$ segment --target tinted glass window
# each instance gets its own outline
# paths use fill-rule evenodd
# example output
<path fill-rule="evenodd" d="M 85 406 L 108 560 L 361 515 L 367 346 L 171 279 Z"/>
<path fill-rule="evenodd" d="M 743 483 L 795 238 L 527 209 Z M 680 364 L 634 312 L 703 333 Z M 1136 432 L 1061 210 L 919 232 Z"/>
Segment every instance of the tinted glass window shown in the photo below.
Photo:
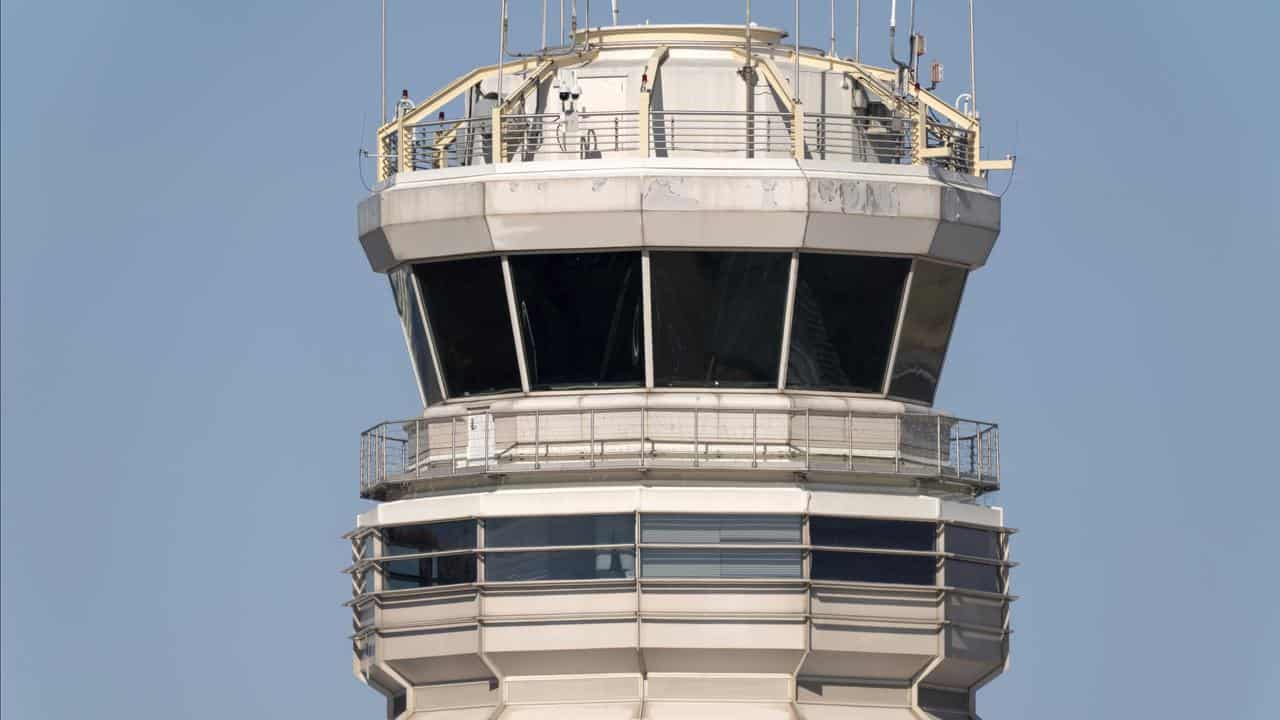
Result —
<path fill-rule="evenodd" d="M 969 708 L 969 696 L 967 692 L 963 691 L 946 690 L 938 688 L 932 688 L 921 686 L 918 690 L 919 702 L 921 706 L 940 709 L 967 712 Z"/>
<path fill-rule="evenodd" d="M 555 254 L 511 256 L 510 263 L 531 389 L 577 388 L 610 385 L 639 385 L 644 383 L 644 348 L 640 253 Z"/>
<path fill-rule="evenodd" d="M 936 390 L 967 275 L 964 269 L 918 260 L 914 272 L 889 390 L 890 394 L 929 403 L 933 402 Z"/>
<path fill-rule="evenodd" d="M 798 550 L 752 549 L 717 550 L 706 549 L 644 548 L 642 552 L 642 576 L 652 578 L 801 578 L 803 573 L 802 552 Z"/>
<path fill-rule="evenodd" d="M 634 543 L 634 516 L 630 514 L 616 515 L 492 518 L 485 521 L 485 547 L 532 547 L 598 545 Z"/>
<path fill-rule="evenodd" d="M 851 518 L 812 516 L 810 520 L 810 541 L 813 546 L 877 548 L 934 551 L 936 527 L 934 523 L 861 518 Z"/>
<path fill-rule="evenodd" d="M 476 544 L 476 524 L 474 520 L 463 520 L 438 523 L 389 527 L 383 529 L 384 545 L 384 555 L 400 555 L 474 548 Z"/>
<path fill-rule="evenodd" d="M 439 557 L 388 561 L 384 563 L 385 574 L 384 587 L 390 590 L 414 588 L 476 582 L 476 557 L 472 555 Z"/>
<path fill-rule="evenodd" d="M 882 388 L 905 282 L 910 266 L 907 259 L 801 253 L 794 309 L 787 382 L 790 387 L 879 393 Z"/>
<path fill-rule="evenodd" d="M 935 585 L 936 558 L 930 556 L 900 555 L 829 551 L 813 551 L 811 577 L 816 580 L 826 580 L 920 585 Z"/>
<path fill-rule="evenodd" d="M 588 550 L 492 552 L 486 554 L 485 563 L 486 581 L 571 580 L 608 579 L 634 578 L 634 551 L 630 549 Z"/>
<path fill-rule="evenodd" d="M 1000 570 L 998 566 L 959 560 L 948 560 L 946 564 L 946 584 L 955 587 L 993 593 L 1001 592 Z"/>
<path fill-rule="evenodd" d="M 441 402 L 443 397 L 428 343 L 425 323 L 421 313 L 417 295 L 411 275 L 407 268 L 400 268 L 390 273 L 389 278 L 398 313 L 405 331 L 415 370 L 427 403 Z"/>
<path fill-rule="evenodd" d="M 414 269 L 419 281 L 449 394 L 456 396 L 504 391 L 519 391 L 521 386 L 500 258 L 489 257 L 418 265 Z"/>
<path fill-rule="evenodd" d="M 999 537 L 997 532 L 961 526 L 948 525 L 945 530 L 945 550 L 950 553 L 995 559 L 1000 559 Z"/>
<path fill-rule="evenodd" d="M 801 517 L 793 515 L 644 514 L 641 518 L 641 542 L 652 543 L 707 544 L 797 544 L 802 543 Z"/>
<path fill-rule="evenodd" d="M 787 253 L 695 252 L 654 252 L 650 254 L 653 307 L 655 383 L 660 386 L 688 386 L 765 387 L 776 386 L 790 257 Z"/>

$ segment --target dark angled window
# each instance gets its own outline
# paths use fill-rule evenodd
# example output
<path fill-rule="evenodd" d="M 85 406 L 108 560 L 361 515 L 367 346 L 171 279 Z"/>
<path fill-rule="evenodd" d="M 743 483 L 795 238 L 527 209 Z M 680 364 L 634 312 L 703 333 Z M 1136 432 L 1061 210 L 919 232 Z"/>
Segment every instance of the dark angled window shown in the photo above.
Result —
<path fill-rule="evenodd" d="M 383 566 L 385 575 L 384 580 L 384 588 L 390 590 L 416 588 L 476 582 L 476 556 L 472 554 L 459 555 L 384 561 Z"/>
<path fill-rule="evenodd" d="M 413 269 L 419 281 L 448 392 L 452 396 L 520 390 L 521 386 L 501 263 L 497 256 L 464 260 L 418 264 Z"/>
<path fill-rule="evenodd" d="M 383 529 L 383 537 L 384 555 L 399 555 L 425 553 L 474 548 L 476 544 L 476 520 L 464 520 L 435 523 L 387 527 Z"/>
<path fill-rule="evenodd" d="M 866 548 L 933 551 L 935 547 L 936 524 L 930 522 L 906 521 L 864 518 L 852 518 L 821 516 L 811 516 L 810 521 L 810 541 L 813 546 Z"/>
<path fill-rule="evenodd" d="M 945 356 L 958 310 L 967 274 L 964 269 L 925 261 L 916 261 L 905 315 L 889 389 L 889 394 L 932 404 L 934 399 Z"/>
<path fill-rule="evenodd" d="M 509 258 L 531 389 L 565 389 L 644 384 L 644 354 L 641 254 L 613 253 L 515 255 Z"/>
<path fill-rule="evenodd" d="M 557 516 L 490 518 L 485 521 L 485 546 L 489 548 L 504 547 L 539 547 L 629 544 L 634 543 L 634 515 L 629 513 L 614 515 Z"/>
<path fill-rule="evenodd" d="M 872 393 L 881 393 L 910 260 L 897 258 L 801 253 L 794 306 L 787 383 L 789 387 Z"/>
<path fill-rule="evenodd" d="M 406 334 L 414 368 L 428 404 L 441 402 L 443 397 L 428 343 L 426 327 L 420 309 L 412 275 L 406 266 L 390 272 L 389 278 L 397 310 Z"/>
<path fill-rule="evenodd" d="M 763 387 L 776 386 L 790 262 L 788 253 L 702 252 L 651 252 L 650 257 L 654 337 L 654 381 L 657 386 Z"/>
<path fill-rule="evenodd" d="M 1002 593 L 1001 570 L 999 566 L 961 560 L 949 559 L 946 563 L 946 585 L 954 587 L 993 593 Z"/>
<path fill-rule="evenodd" d="M 633 578 L 635 574 L 634 550 L 630 548 L 601 548 L 577 550 L 495 552 L 486 553 L 485 563 L 486 581 L 584 580 Z"/>
<path fill-rule="evenodd" d="M 945 539 L 945 548 L 948 553 L 994 559 L 1001 559 L 999 535 L 996 531 L 953 525 L 948 525 L 944 531 Z"/>
<path fill-rule="evenodd" d="M 969 695 L 968 691 L 934 688 L 919 686 L 918 691 L 919 704 L 923 707 L 936 710 L 951 711 L 964 714 L 960 717 L 969 718 L 968 711 L 970 707 Z"/>
<path fill-rule="evenodd" d="M 936 558 L 932 556 L 826 551 L 815 551 L 812 554 L 811 579 L 818 580 L 918 585 L 935 585 Z"/>

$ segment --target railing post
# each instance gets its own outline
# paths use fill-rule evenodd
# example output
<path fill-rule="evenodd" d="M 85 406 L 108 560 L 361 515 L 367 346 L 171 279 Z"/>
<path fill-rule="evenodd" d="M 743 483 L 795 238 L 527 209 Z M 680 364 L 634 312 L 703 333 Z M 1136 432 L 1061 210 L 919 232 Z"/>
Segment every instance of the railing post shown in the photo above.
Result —
<path fill-rule="evenodd" d="M 534 469 L 540 469 L 540 411 L 535 410 L 534 417 L 535 422 L 534 435 Z"/>
<path fill-rule="evenodd" d="M 451 428 L 451 439 L 450 472 L 451 476 L 456 474 L 457 461 L 456 457 L 457 441 L 456 425 L 457 417 L 455 416 L 450 418 Z"/>
<path fill-rule="evenodd" d="M 397 144 L 398 166 L 400 172 L 407 172 L 412 170 L 412 145 L 410 137 L 411 131 L 406 129 L 404 121 L 404 113 L 399 113 L 397 121 Z"/>
<path fill-rule="evenodd" d="M 793 156 L 795 160 L 805 160 L 804 114 L 802 105 L 798 100 L 793 103 L 792 132 Z M 799 80 L 797 77 L 797 87 Z"/>
<path fill-rule="evenodd" d="M 700 447 L 699 440 L 699 410 L 695 407 L 693 411 L 694 437 L 693 450 L 694 454 L 693 463 L 695 467 L 699 466 Z"/>
<path fill-rule="evenodd" d="M 492 418 L 491 414 L 486 412 L 485 414 L 481 415 L 481 419 L 484 424 L 483 445 L 482 451 L 483 459 L 483 467 L 485 472 L 488 472 L 490 459 L 489 443 L 490 437 L 490 426 Z"/>
<path fill-rule="evenodd" d="M 895 434 L 894 464 L 895 474 L 901 474 L 901 469 L 902 431 L 906 416 L 906 414 L 896 415 Z"/>
<path fill-rule="evenodd" d="M 637 113 L 637 149 L 641 157 L 648 157 L 649 151 L 651 128 L 651 115 L 648 103 L 641 100 Z"/>
<path fill-rule="evenodd" d="M 594 447 L 595 445 L 595 419 L 596 417 L 594 409 L 589 411 L 589 467 L 595 467 Z"/>
<path fill-rule="evenodd" d="M 805 408 L 805 438 L 806 456 L 805 465 L 806 471 L 811 469 L 811 452 L 812 448 L 811 437 L 811 409 Z"/>
<path fill-rule="evenodd" d="M 983 431 L 979 428 L 976 433 L 975 446 L 976 446 L 975 463 L 975 468 L 978 485 L 981 486 L 983 474 L 982 472 L 983 456 L 983 450 L 982 439 Z"/>
<path fill-rule="evenodd" d="M 848 467 L 851 472 L 854 468 L 854 420 L 853 411 L 848 411 L 848 429 L 847 438 L 849 443 L 848 448 Z"/>
<path fill-rule="evenodd" d="M 492 125 L 492 143 L 493 163 L 497 164 L 505 162 L 505 150 L 503 138 L 503 131 L 502 112 L 500 107 L 495 107 L 492 111 L 491 119 Z"/>
<path fill-rule="evenodd" d="M 942 477 L 942 437 L 941 432 L 942 428 L 941 421 L 941 415 L 935 415 L 936 425 L 936 457 L 937 473 L 939 477 Z"/>
<path fill-rule="evenodd" d="M 642 407 L 640 413 L 640 426 L 639 449 L 639 467 L 643 468 L 645 465 L 645 442 L 647 426 L 647 407 Z"/>
<path fill-rule="evenodd" d="M 416 418 L 414 425 L 414 450 L 413 454 L 414 474 L 415 479 L 420 479 L 421 475 L 420 465 L 421 449 L 420 445 L 421 431 L 421 418 Z"/>
<path fill-rule="evenodd" d="M 752 467 L 754 468 L 758 467 L 757 456 L 758 430 L 758 409 L 752 409 Z"/>
<path fill-rule="evenodd" d="M 914 145 L 913 150 L 913 164 L 924 164 L 926 161 L 922 154 L 927 148 L 928 121 L 927 106 L 922 97 L 917 97 L 917 108 Z"/>

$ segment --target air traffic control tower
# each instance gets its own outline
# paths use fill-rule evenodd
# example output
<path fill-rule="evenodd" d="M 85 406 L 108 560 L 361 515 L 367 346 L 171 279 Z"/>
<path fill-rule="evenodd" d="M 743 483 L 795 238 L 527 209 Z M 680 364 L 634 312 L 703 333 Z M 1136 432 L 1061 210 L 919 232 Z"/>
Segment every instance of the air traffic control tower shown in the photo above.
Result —
<path fill-rule="evenodd" d="M 1004 670 L 1009 650 L 1009 534 L 1002 511 L 983 497 L 1001 486 L 998 427 L 933 407 L 963 289 L 989 256 L 999 231 L 1000 205 L 985 176 L 1010 162 L 982 160 L 978 115 L 931 94 L 914 49 L 888 70 L 790 43 L 786 32 L 759 26 L 623 25 L 572 29 L 565 44 L 466 72 L 428 99 L 407 102 L 377 133 L 378 183 L 358 207 L 359 239 L 374 271 L 387 275 L 424 410 L 416 417 L 377 424 L 361 435 L 360 496 L 371 503 L 350 533 L 354 672 L 387 700 L 387 717 L 401 720 L 954 720 L 977 717 L 975 691 Z"/>

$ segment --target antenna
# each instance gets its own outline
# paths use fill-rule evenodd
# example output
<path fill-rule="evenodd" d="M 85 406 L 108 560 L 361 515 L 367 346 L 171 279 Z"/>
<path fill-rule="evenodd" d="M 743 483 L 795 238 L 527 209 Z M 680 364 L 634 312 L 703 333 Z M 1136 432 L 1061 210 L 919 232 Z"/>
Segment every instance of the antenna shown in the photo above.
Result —
<path fill-rule="evenodd" d="M 381 124 L 385 125 L 387 121 L 386 74 L 387 58 L 386 42 L 387 28 L 387 15 L 386 0 L 381 0 L 380 31 L 380 84 L 381 88 L 380 105 Z"/>
<path fill-rule="evenodd" d="M 861 59 L 861 10 L 862 0 L 856 0 L 855 7 L 855 40 L 854 61 L 860 63 Z"/>
<path fill-rule="evenodd" d="M 837 53 L 836 42 L 836 0 L 830 0 L 830 29 L 829 56 L 836 57 Z"/>
<path fill-rule="evenodd" d="M 973 116 L 977 118 L 978 112 L 976 98 L 976 77 L 974 33 L 974 0 L 969 0 L 968 4 L 969 18 L 969 60 L 970 82 L 969 97 L 972 108 Z"/>
<path fill-rule="evenodd" d="M 799 0 L 795 0 L 794 5 L 795 26 L 794 49 L 793 94 L 793 100 L 798 104 L 800 100 L 800 93 L 799 89 L 800 79 L 800 50 L 799 46 L 800 30 L 800 5 Z"/>

